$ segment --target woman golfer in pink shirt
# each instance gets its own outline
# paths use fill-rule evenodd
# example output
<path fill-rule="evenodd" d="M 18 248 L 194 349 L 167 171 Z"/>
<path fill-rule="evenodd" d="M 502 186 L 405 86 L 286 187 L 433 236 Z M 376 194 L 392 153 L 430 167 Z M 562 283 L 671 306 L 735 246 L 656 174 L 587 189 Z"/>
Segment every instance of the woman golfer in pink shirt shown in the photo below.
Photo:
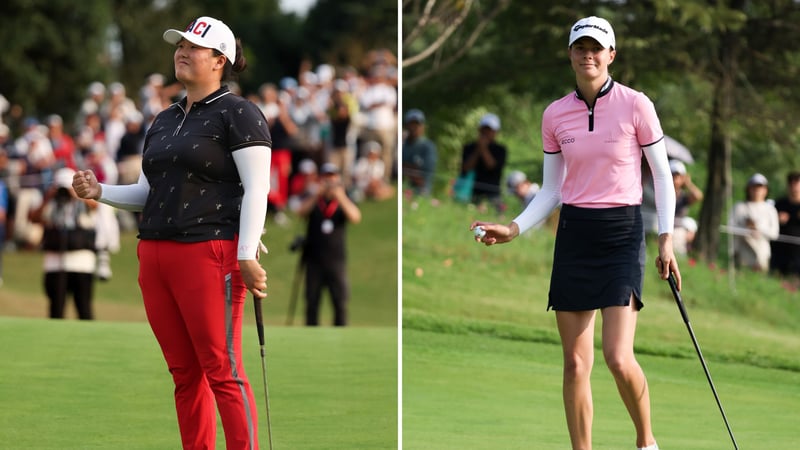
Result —
<path fill-rule="evenodd" d="M 528 206 L 508 225 L 475 221 L 470 228 L 481 227 L 486 233 L 476 233 L 476 239 L 488 246 L 509 242 L 547 217 L 554 208 L 561 205 L 549 294 L 548 308 L 555 311 L 564 356 L 563 395 L 568 428 L 573 449 L 590 449 L 593 411 L 590 381 L 594 350 L 593 340 L 596 311 L 600 310 L 602 317 L 602 345 L 604 357 L 635 427 L 637 449 L 658 449 L 651 425 L 649 393 L 645 376 L 634 355 L 633 346 L 638 311 L 643 307 L 642 289 L 645 260 L 645 237 L 640 209 L 642 200 L 641 159 L 644 154 L 654 176 L 659 232 L 656 265 L 662 279 L 674 273 L 679 289 L 681 279 L 672 244 L 675 197 L 662 130 L 653 103 L 644 95 L 612 80 L 608 71 L 616 56 L 615 36 L 611 26 L 605 19 L 592 16 L 580 20 L 572 26 L 569 38 L 569 59 L 576 74 L 577 90 L 552 103 L 544 112 L 542 126 L 544 161 L 542 189 Z"/>

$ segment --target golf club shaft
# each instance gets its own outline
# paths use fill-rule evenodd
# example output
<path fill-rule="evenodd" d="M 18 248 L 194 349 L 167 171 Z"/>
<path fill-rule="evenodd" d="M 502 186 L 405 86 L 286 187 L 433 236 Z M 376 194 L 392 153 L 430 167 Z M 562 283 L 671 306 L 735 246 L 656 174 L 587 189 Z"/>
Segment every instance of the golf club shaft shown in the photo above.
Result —
<path fill-rule="evenodd" d="M 684 322 L 688 330 L 694 346 L 699 358 L 717 404 L 735 449 L 738 450 L 739 448 L 725 413 L 704 358 L 689 320 L 687 312 L 674 278 L 674 274 L 670 273 L 668 280 L 672 293 L 681 313 Z"/>
<path fill-rule="evenodd" d="M 262 308 L 262 300 L 254 295 L 253 296 L 257 330 L 260 347 L 260 351 L 262 372 L 263 387 L 265 395 L 268 438 L 269 450 L 273 450 L 269 399 L 267 378 L 265 344 L 263 319 Z"/>

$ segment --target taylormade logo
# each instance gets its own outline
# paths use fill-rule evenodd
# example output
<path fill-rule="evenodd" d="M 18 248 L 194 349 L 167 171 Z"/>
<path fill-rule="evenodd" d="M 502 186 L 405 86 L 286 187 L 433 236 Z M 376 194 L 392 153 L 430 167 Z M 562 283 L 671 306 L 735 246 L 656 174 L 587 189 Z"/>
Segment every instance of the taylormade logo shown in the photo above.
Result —
<path fill-rule="evenodd" d="M 600 26 L 593 24 L 588 24 L 584 25 L 576 25 L 572 31 L 576 32 L 584 28 L 593 28 L 601 31 L 606 34 L 608 34 L 608 30 Z"/>

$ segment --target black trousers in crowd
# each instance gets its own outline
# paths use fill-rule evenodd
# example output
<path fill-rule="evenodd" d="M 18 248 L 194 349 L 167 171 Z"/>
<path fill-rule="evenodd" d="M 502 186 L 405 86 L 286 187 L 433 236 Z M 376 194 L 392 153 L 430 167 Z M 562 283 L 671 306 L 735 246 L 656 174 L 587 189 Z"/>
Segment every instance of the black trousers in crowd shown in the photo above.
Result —
<path fill-rule="evenodd" d="M 319 311 L 323 288 L 327 287 L 330 293 L 334 311 L 334 326 L 345 326 L 347 322 L 347 302 L 349 295 L 349 286 L 346 276 L 346 264 L 342 262 L 327 262 L 323 264 L 313 261 L 306 261 L 305 291 L 306 307 L 306 325 L 311 326 L 319 325 Z"/>
<path fill-rule="evenodd" d="M 56 319 L 60 319 L 64 318 L 64 312 L 68 294 L 72 294 L 76 307 L 79 319 L 84 320 L 93 320 L 92 306 L 93 290 L 93 273 L 62 272 L 46 272 L 44 276 L 44 287 L 50 303 L 50 318 Z"/>

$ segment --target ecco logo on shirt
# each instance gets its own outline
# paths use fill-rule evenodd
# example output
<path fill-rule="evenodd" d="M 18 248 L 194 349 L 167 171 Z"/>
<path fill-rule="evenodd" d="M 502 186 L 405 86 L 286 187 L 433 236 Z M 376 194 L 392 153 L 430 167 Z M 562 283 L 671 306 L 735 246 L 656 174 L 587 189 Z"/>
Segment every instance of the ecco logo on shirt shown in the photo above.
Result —
<path fill-rule="evenodd" d="M 573 137 L 565 137 L 567 138 L 563 138 L 560 142 L 560 145 L 564 145 L 573 143 L 575 142 L 575 138 Z"/>

